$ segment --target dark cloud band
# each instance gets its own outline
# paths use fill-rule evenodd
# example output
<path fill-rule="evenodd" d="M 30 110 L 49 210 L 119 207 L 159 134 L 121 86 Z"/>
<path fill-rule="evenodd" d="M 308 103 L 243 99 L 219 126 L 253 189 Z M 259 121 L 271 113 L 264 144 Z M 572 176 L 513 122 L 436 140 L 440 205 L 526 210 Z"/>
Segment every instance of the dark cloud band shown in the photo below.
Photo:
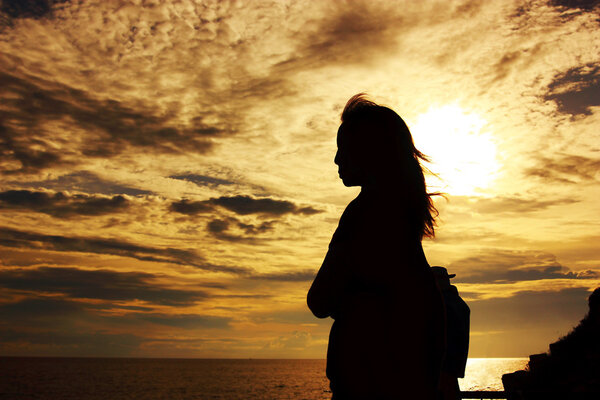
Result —
<path fill-rule="evenodd" d="M 143 261 L 160 262 L 190 266 L 209 271 L 239 274 L 247 274 L 251 270 L 241 267 L 216 265 L 204 262 L 203 257 L 194 251 L 174 248 L 160 248 L 138 245 L 123 241 L 111 239 L 76 237 L 69 237 L 58 235 L 46 235 L 37 233 L 21 231 L 8 228 L 0 228 L 0 245 L 8 247 L 26 248 L 67 252 L 74 252 L 104 254 L 132 258 Z"/>
<path fill-rule="evenodd" d="M 93 194 L 138 196 L 152 194 L 153 192 L 117 183 L 112 181 L 106 180 L 91 172 L 84 170 L 63 175 L 53 179 L 25 182 L 21 180 L 7 181 L 5 183 L 14 187 L 24 188 L 44 189 L 48 190 L 80 192 Z"/>
<path fill-rule="evenodd" d="M 322 212 L 310 206 L 304 207 L 300 207 L 289 201 L 285 200 L 279 200 L 268 198 L 258 198 L 258 199 L 243 195 L 229 197 L 225 196 L 202 201 L 192 201 L 185 199 L 171 203 L 170 210 L 184 214 L 192 215 L 210 212 L 217 206 L 224 208 L 239 215 L 260 214 L 276 216 L 280 216 L 286 214 L 297 214 L 310 215 Z"/>
<path fill-rule="evenodd" d="M 45 192 L 35 192 L 27 190 L 9 190 L 11 191 L 0 192 L 0 208 L 32 211 L 39 212 L 62 218 L 67 218 L 75 216 L 95 216 L 123 212 L 129 208 L 130 202 L 124 197 L 120 195 L 110 197 L 76 194 L 78 195 L 66 195 L 60 192 L 53 194 Z"/>
<path fill-rule="evenodd" d="M 193 183 L 199 186 L 207 186 L 214 187 L 222 185 L 231 185 L 235 182 L 218 178 L 202 175 L 188 173 L 188 174 L 175 175 L 171 175 L 170 178 L 180 180 L 188 181 Z"/>
<path fill-rule="evenodd" d="M 140 272 L 119 272 L 111 270 L 85 270 L 76 268 L 52 267 L 40 267 L 31 269 L 11 269 L 0 271 L 0 286 L 6 289 L 61 294 L 74 298 L 80 298 L 125 301 L 139 300 L 150 303 L 174 306 L 181 306 L 190 305 L 207 297 L 207 292 L 172 289 L 156 284 L 156 275 Z"/>

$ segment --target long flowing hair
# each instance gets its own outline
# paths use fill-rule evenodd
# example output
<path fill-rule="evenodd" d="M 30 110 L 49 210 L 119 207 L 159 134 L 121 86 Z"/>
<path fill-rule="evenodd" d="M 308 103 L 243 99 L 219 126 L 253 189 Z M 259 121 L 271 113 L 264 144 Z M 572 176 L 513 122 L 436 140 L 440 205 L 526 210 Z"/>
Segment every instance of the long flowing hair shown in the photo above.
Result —
<path fill-rule="evenodd" d="M 368 99 L 364 93 L 359 93 L 349 99 L 342 113 L 341 118 L 343 124 L 356 124 L 361 127 L 360 132 L 361 137 L 357 138 L 364 147 L 366 160 L 372 165 L 371 171 L 375 174 L 386 174 L 391 177 L 400 179 L 405 193 L 404 205 L 410 209 L 411 224 L 418 238 L 428 237 L 433 238 L 435 234 L 436 218 L 439 214 L 431 197 L 444 194 L 436 192 L 427 192 L 424 172 L 426 168 L 422 166 L 421 161 L 428 162 L 429 158 L 415 147 L 412 136 L 406 124 L 398 114 L 389 108 L 379 105 Z"/>

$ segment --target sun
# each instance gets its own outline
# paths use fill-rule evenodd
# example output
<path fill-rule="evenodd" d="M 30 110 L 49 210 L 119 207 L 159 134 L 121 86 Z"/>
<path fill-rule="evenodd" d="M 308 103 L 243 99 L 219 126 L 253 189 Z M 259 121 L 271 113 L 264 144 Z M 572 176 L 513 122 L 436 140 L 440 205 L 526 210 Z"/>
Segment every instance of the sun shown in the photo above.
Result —
<path fill-rule="evenodd" d="M 500 166 L 496 157 L 496 147 L 491 133 L 483 131 L 487 124 L 485 120 L 474 113 L 468 113 L 456 105 L 447 105 L 440 107 L 432 108 L 417 117 L 415 121 L 410 127 L 417 148 L 432 159 L 428 167 L 439 176 L 426 176 L 427 184 L 433 190 L 439 190 L 452 195 L 483 195 L 486 189 L 490 188 L 497 176 Z"/>

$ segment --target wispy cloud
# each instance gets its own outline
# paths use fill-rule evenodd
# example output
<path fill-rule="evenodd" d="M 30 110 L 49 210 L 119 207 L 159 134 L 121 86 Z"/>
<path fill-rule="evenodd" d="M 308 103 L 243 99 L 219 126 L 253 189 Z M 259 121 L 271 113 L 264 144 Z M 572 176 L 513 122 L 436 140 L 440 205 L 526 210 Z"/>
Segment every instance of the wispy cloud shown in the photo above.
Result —
<path fill-rule="evenodd" d="M 129 301 L 138 300 L 155 304 L 175 306 L 188 306 L 209 297 L 208 292 L 201 290 L 185 290 L 168 288 L 157 282 L 158 276 L 149 273 L 137 272 L 120 272 L 106 269 L 88 270 L 76 268 L 52 267 L 33 268 L 21 269 L 17 268 L 0 271 L 0 285 L 6 289 L 14 290 L 60 294 L 73 298 L 110 300 Z"/>
<path fill-rule="evenodd" d="M 253 279 L 263 280 L 270 281 L 293 282 L 307 282 L 313 280 L 317 273 L 313 270 L 301 270 L 299 271 L 290 271 L 269 273 L 265 274 L 261 274 L 253 276 Z"/>
<path fill-rule="evenodd" d="M 111 197 L 94 196 L 86 195 L 66 195 L 60 192 L 52 194 L 45 192 L 34 192 L 26 190 L 12 190 L 10 191 L 0 192 L 0 208 L 5 208 L 17 210 L 26 210 L 48 214 L 60 218 L 69 218 L 75 216 L 95 216 L 114 213 L 125 212 L 129 206 L 129 201 L 125 197 L 120 195 Z"/>
<path fill-rule="evenodd" d="M 129 316 L 143 321 L 147 321 L 156 324 L 188 329 L 209 328 L 226 328 L 229 326 L 230 318 L 222 317 L 198 315 L 194 314 L 171 314 L 149 313 L 140 313 L 136 315 L 129 315 Z"/>
<path fill-rule="evenodd" d="M 545 210 L 551 207 L 556 206 L 572 204 L 579 201 L 573 198 L 566 198 L 546 200 L 542 199 L 502 196 L 490 198 L 461 196 L 452 196 L 450 199 L 450 206 L 455 207 L 460 207 L 471 212 L 486 214 L 506 214 L 517 213 L 522 214 Z"/>
<path fill-rule="evenodd" d="M 92 332 L 41 330 L 43 331 L 27 331 L 11 328 L 0 331 L 0 344 L 5 354 L 27 354 L 33 356 L 88 356 L 97 357 L 102 356 L 107 357 L 139 354 L 139 347 L 144 342 L 143 338 L 137 335 L 128 333 L 109 333 L 100 331 Z M 19 352 L 18 348 L 24 345 L 28 348 L 25 352 Z"/>
<path fill-rule="evenodd" d="M 209 186 L 230 185 L 234 184 L 231 181 L 214 177 L 188 173 L 187 174 L 171 175 L 170 178 L 187 181 L 191 182 L 199 186 Z"/>
<path fill-rule="evenodd" d="M 600 272 L 591 269 L 573 272 L 558 262 L 555 256 L 549 253 L 528 251 L 490 250 L 465 258 L 460 259 L 448 265 L 450 271 L 460 271 L 455 279 L 460 283 L 500 283 L 554 279 L 591 279 L 600 278 Z"/>
<path fill-rule="evenodd" d="M 4 121 L 1 132 L 3 140 L 2 153 L 8 157 L 8 161 L 19 161 L 20 168 L 5 168 L 3 173 L 31 172 L 63 163 L 76 164 L 79 157 L 113 157 L 135 148 L 145 149 L 152 153 L 181 153 L 185 152 L 206 153 L 212 146 L 211 137 L 226 133 L 226 129 L 205 124 L 199 117 L 191 126 L 181 127 L 175 123 L 170 115 L 163 115 L 153 110 L 137 110 L 113 100 L 108 101 L 96 100 L 84 91 L 54 82 L 49 82 L 30 76 L 20 77 L 6 73 L 0 73 L 0 97 L 4 100 L 0 115 Z M 53 143 L 56 139 L 53 130 L 48 127 L 56 121 L 69 125 L 85 137 L 78 137 L 78 146 L 70 146 L 70 153 L 57 152 Z"/>
<path fill-rule="evenodd" d="M 0 245 L 8 247 L 39 249 L 67 252 L 75 252 L 105 254 L 131 258 L 143 261 L 159 262 L 191 266 L 210 271 L 234 273 L 248 273 L 249 269 L 241 267 L 230 267 L 205 263 L 202 256 L 195 251 L 175 248 L 164 248 L 144 246 L 113 239 L 74 237 L 70 237 L 58 235 L 49 235 L 6 228 L 0 228 Z"/>
<path fill-rule="evenodd" d="M 85 171 L 74 172 L 59 176 L 58 177 L 44 180 L 33 180 L 29 181 L 17 180 L 6 180 L 4 184 L 16 187 L 41 189 L 70 191 L 87 193 L 92 194 L 100 194 L 111 195 L 120 194 L 134 196 L 138 196 L 151 194 L 154 192 L 121 184 L 104 179 L 89 171 Z"/>
<path fill-rule="evenodd" d="M 532 167 L 524 172 L 529 176 L 540 178 L 547 181 L 570 184 L 574 184 L 580 182 L 588 182 L 597 180 L 600 169 L 600 158 L 592 158 L 584 156 L 571 154 L 560 154 L 553 158 L 539 157 L 537 161 L 538 166 Z"/>

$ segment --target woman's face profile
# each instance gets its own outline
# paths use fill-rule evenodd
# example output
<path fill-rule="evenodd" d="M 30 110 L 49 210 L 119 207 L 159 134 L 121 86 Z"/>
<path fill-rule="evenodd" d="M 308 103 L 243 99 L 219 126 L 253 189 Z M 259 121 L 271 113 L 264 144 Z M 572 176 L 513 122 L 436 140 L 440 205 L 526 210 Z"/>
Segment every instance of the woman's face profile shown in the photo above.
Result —
<path fill-rule="evenodd" d="M 333 162 L 338 166 L 338 173 L 345 186 L 349 187 L 354 186 L 362 186 L 366 180 L 365 170 L 362 165 L 363 157 L 357 138 L 356 126 L 350 125 L 343 123 L 338 130 L 337 139 L 337 152 Z"/>

